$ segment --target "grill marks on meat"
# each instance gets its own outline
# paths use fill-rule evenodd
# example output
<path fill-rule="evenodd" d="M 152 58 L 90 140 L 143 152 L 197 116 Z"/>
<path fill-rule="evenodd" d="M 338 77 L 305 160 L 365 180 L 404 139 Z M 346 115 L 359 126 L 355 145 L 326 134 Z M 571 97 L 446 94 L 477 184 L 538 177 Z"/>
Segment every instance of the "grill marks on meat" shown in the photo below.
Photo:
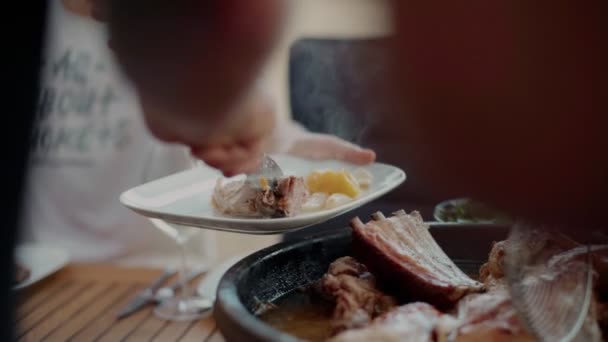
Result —
<path fill-rule="evenodd" d="M 297 215 L 309 194 L 302 177 L 289 176 L 278 179 L 269 186 L 264 188 L 255 188 L 251 186 L 243 180 L 231 182 L 224 185 L 223 179 L 218 179 L 212 199 L 213 204 L 221 213 L 233 216 L 248 217 L 288 217 Z"/>
<path fill-rule="evenodd" d="M 353 243 L 356 258 L 369 267 L 374 274 L 383 282 L 389 284 L 398 284 L 403 291 L 411 298 L 424 301 L 441 308 L 450 308 L 467 294 L 484 291 L 483 285 L 464 274 L 442 250 L 433 238 L 419 213 L 415 211 L 409 215 L 402 211 L 398 211 L 391 217 L 387 218 L 380 212 L 373 215 L 374 220 L 365 224 L 358 218 L 352 219 L 351 224 L 353 232 Z"/>
<path fill-rule="evenodd" d="M 372 319 L 396 306 L 396 302 L 393 298 L 386 295 L 379 291 L 376 287 L 376 279 L 368 270 L 366 266 L 358 262 L 353 257 L 342 257 L 333 262 L 330 266 L 328 271 L 320 282 L 320 289 L 323 294 L 333 299 L 336 304 L 333 314 L 332 324 L 333 332 L 337 333 L 344 330 L 362 327 L 370 323 Z"/>

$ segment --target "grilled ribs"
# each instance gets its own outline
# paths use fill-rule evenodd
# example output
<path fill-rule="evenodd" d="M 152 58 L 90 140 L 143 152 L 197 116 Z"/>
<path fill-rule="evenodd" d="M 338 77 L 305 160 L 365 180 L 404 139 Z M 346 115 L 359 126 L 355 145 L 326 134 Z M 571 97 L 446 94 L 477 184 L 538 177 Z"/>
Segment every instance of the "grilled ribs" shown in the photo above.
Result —
<path fill-rule="evenodd" d="M 394 284 L 410 298 L 420 301 L 425 301 L 441 309 L 450 308 L 467 294 L 483 291 L 485 287 L 480 283 L 473 280 L 461 271 L 436 243 L 419 213 L 415 211 L 409 215 L 402 211 L 398 211 L 391 217 L 387 218 L 380 212 L 373 215 L 373 220 L 365 224 L 358 218 L 352 219 L 351 224 L 353 232 L 353 245 L 355 257 L 369 268 L 383 283 Z"/>

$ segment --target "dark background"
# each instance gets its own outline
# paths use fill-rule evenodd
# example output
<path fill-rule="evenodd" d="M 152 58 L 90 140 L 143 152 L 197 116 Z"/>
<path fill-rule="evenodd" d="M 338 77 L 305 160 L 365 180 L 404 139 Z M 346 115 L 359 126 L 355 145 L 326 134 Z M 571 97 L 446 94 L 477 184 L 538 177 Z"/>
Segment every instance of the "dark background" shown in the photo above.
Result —
<path fill-rule="evenodd" d="M 407 142 L 409 136 L 416 133 L 412 128 L 391 124 L 391 118 L 394 111 L 385 99 L 392 90 L 383 81 L 388 61 L 386 57 L 384 47 L 387 42 L 386 38 L 358 39 L 320 39 L 310 38 L 297 41 L 291 47 L 289 65 L 289 80 L 291 109 L 294 119 L 312 131 L 333 134 L 347 140 L 376 150 L 378 161 L 398 166 L 406 172 L 407 179 L 401 186 L 385 196 L 347 215 L 332 220 L 319 227 L 314 227 L 286 235 L 285 239 L 300 238 L 306 235 L 315 234 L 322 230 L 347 226 L 349 220 L 356 215 L 366 219 L 373 212 L 380 210 L 388 214 L 401 208 L 407 211 L 418 210 L 426 220 L 432 220 L 432 212 L 437 200 L 432 198 L 420 187 L 415 183 L 416 175 L 410 172 L 408 166 L 408 151 L 415 147 Z"/>
<path fill-rule="evenodd" d="M 2 238 L 0 238 L 1 269 L 0 320 L 0 341 L 10 341 L 14 339 L 14 303 L 15 295 L 12 290 L 14 265 L 13 253 L 18 233 L 20 214 L 31 130 L 36 106 L 37 92 L 41 51 L 46 15 L 46 1 L 15 1 L 4 3 L 3 12 L 18 20 L 3 20 L 2 39 L 3 48 L 2 79 L 5 86 L 2 96 L 2 105 L 3 129 L 0 135 L 1 161 L 0 176 L 2 192 L 0 207 Z"/>

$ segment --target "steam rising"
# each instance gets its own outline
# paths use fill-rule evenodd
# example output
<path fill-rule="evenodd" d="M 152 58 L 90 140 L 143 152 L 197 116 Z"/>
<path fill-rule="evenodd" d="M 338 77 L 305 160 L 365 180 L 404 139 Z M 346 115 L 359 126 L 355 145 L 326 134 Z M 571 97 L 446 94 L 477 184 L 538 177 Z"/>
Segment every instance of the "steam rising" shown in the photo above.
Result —
<path fill-rule="evenodd" d="M 291 50 L 290 69 L 290 87 L 292 111 L 295 119 L 313 131 L 333 134 L 352 142 L 362 145 L 377 116 L 377 106 L 380 102 L 373 83 L 382 77 L 383 65 L 382 51 L 371 40 L 320 40 L 310 39 L 297 42 Z"/>

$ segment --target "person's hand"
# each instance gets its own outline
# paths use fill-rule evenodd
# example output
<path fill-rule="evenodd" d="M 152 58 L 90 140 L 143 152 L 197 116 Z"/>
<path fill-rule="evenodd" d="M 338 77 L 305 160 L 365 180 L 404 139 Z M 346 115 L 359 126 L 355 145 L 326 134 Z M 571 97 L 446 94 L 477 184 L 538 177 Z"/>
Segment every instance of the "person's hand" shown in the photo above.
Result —
<path fill-rule="evenodd" d="M 362 148 L 356 145 L 331 135 L 306 132 L 302 134 L 299 138 L 294 141 L 292 145 L 288 148 L 287 153 L 296 156 L 316 160 L 321 160 L 334 159 L 360 165 L 364 165 L 369 164 L 375 161 L 376 155 L 373 150 Z"/>
<path fill-rule="evenodd" d="M 376 157 L 375 152 L 369 149 L 365 149 L 332 135 L 309 132 L 291 120 L 282 120 L 275 125 L 276 114 L 270 101 L 270 97 L 257 93 L 256 97 L 252 97 L 248 104 L 241 109 L 240 117 L 250 118 L 243 126 L 251 129 L 243 131 L 252 134 L 249 139 L 232 139 L 228 136 L 221 137 L 216 143 L 192 148 L 192 153 L 194 157 L 219 170 L 226 176 L 233 176 L 237 174 L 254 171 L 258 166 L 263 153 L 286 153 L 299 157 L 314 160 L 324 160 L 333 159 L 360 165 L 364 165 L 374 162 Z"/>
<path fill-rule="evenodd" d="M 287 126 L 276 127 L 273 134 L 261 135 L 253 142 L 247 145 L 239 144 L 220 144 L 199 149 L 193 149 L 193 155 L 210 166 L 219 169 L 224 175 L 229 176 L 254 171 L 259 164 L 263 153 L 285 153 L 302 158 L 314 160 L 338 160 L 359 165 L 366 165 L 375 161 L 376 155 L 373 150 L 363 148 L 332 135 L 307 132 L 291 122 Z"/>

